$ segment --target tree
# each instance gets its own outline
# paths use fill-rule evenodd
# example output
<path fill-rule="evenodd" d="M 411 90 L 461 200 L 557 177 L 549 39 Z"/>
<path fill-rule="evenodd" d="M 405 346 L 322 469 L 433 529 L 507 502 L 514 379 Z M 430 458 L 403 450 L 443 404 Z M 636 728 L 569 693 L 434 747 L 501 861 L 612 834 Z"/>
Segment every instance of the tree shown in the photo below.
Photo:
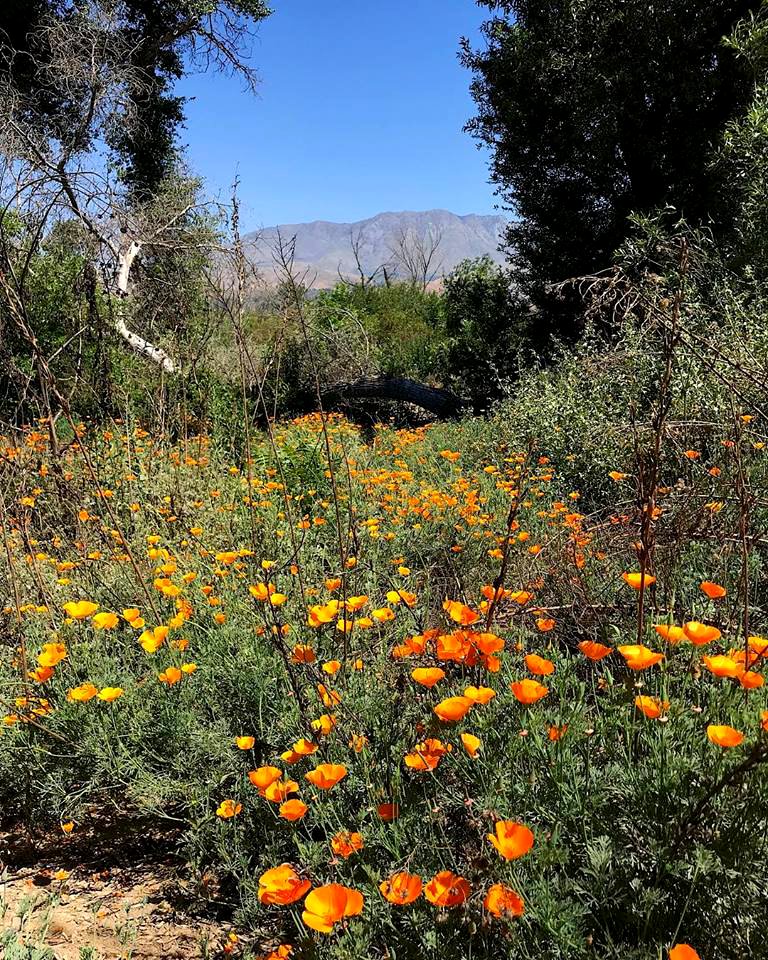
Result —
<path fill-rule="evenodd" d="M 761 6 L 759 0 L 666 0 L 650 5 L 642 0 L 478 0 L 495 14 L 483 27 L 486 48 L 475 51 L 463 40 L 463 63 L 475 73 L 471 88 L 479 112 L 467 129 L 492 151 L 491 176 L 500 196 L 519 217 L 510 225 L 506 239 L 518 281 L 544 311 L 541 321 L 566 328 L 574 326 L 572 305 L 559 315 L 548 284 L 604 268 L 628 232 L 628 215 L 671 205 L 692 222 L 722 216 L 713 204 L 718 176 L 709 163 L 710 153 L 725 125 L 750 99 L 752 80 L 722 40 L 742 17 Z"/>
<path fill-rule="evenodd" d="M 193 275 L 217 241 L 207 206 L 199 201 L 199 183 L 186 173 L 176 146 L 176 132 L 182 117 L 182 101 L 173 96 L 172 84 L 185 67 L 199 61 L 239 72 L 249 83 L 256 79 L 247 61 L 247 37 L 254 24 L 269 13 L 261 0 L 32 0 L 13 0 L 0 11 L 0 150 L 0 309 L 3 328 L 13 327 L 34 350 L 41 384 L 46 374 L 45 338 L 39 338 L 30 297 L 31 267 L 51 233 L 69 220 L 78 223 L 88 237 L 89 251 L 83 263 L 95 280 L 106 316 L 97 318 L 91 309 L 85 337 L 109 328 L 132 350 L 171 374 L 179 368 L 168 349 L 157 341 L 178 332 L 186 317 L 178 304 L 199 301 Z M 178 281 L 182 276 L 189 282 L 181 291 Z M 175 287 L 179 297 L 166 294 Z"/>
<path fill-rule="evenodd" d="M 105 133 L 106 140 L 121 164 L 123 181 L 141 197 L 148 195 L 172 171 L 177 160 L 176 135 L 184 117 L 184 100 L 173 93 L 174 84 L 188 68 L 214 66 L 239 73 L 251 87 L 256 83 L 255 71 L 248 64 L 249 40 L 256 25 L 270 13 L 263 0 L 5 0 L 0 11 L 0 43 L 5 48 L 8 77 L 25 102 L 34 104 L 34 118 L 52 135 L 60 135 L 72 121 L 79 121 L 64 91 L 53 89 L 45 76 L 58 52 L 51 43 L 65 25 L 85 20 L 108 24 L 110 47 L 121 50 L 126 84 L 125 97 L 130 103 L 136 121 L 128 126 L 116 120 Z"/>
<path fill-rule="evenodd" d="M 534 344 L 530 303 L 516 288 L 509 273 L 486 256 L 475 260 L 465 260 L 456 267 L 445 280 L 443 292 L 445 341 L 444 348 L 445 376 L 453 387 L 471 399 L 477 410 L 504 395 L 504 383 L 516 374 L 523 350 Z"/>

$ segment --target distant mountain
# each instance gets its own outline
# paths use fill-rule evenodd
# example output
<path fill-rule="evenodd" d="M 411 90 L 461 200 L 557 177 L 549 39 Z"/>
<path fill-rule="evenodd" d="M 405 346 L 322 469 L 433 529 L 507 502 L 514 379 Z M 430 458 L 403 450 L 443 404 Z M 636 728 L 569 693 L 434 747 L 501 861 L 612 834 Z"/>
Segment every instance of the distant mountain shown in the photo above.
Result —
<path fill-rule="evenodd" d="M 407 273 L 399 247 L 406 244 L 406 255 L 418 251 L 419 244 L 429 246 L 439 239 L 433 261 L 434 272 L 438 278 L 447 273 L 463 260 L 488 255 L 496 262 L 503 263 L 505 258 L 497 251 L 506 222 L 505 217 L 473 214 L 459 216 L 444 210 L 433 210 L 424 212 L 381 213 L 368 219 L 352 223 L 337 223 L 325 221 L 269 227 L 244 237 L 248 255 L 269 282 L 275 275 L 272 251 L 279 232 L 284 241 L 296 236 L 295 264 L 297 269 L 309 271 L 308 279 L 316 289 L 334 286 L 341 276 L 353 279 L 358 273 L 352 246 L 352 239 L 358 242 L 359 255 L 363 269 L 369 275 L 386 264 L 390 276 L 401 277 Z"/>

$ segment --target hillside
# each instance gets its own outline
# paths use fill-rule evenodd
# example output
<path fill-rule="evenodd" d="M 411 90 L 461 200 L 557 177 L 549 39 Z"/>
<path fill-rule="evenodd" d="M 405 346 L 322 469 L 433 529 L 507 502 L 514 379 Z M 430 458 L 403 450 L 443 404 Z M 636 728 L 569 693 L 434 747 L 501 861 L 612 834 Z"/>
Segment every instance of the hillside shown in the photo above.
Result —
<path fill-rule="evenodd" d="M 314 279 L 310 286 L 321 288 L 332 286 L 342 276 L 356 276 L 357 270 L 351 243 L 352 237 L 360 239 L 360 256 L 364 270 L 370 274 L 386 263 L 392 275 L 403 274 L 397 263 L 396 251 L 399 239 L 403 236 L 416 239 L 439 236 L 440 242 L 435 260 L 437 276 L 448 272 L 464 259 L 488 255 L 501 264 L 505 258 L 498 251 L 500 239 L 506 220 L 503 216 L 469 214 L 462 217 L 442 209 L 422 212 L 385 212 L 355 223 L 339 223 L 323 221 L 267 227 L 245 237 L 250 257 L 267 279 L 274 276 L 273 250 L 278 234 L 286 240 L 296 236 L 296 265 L 302 270 L 308 270 Z"/>

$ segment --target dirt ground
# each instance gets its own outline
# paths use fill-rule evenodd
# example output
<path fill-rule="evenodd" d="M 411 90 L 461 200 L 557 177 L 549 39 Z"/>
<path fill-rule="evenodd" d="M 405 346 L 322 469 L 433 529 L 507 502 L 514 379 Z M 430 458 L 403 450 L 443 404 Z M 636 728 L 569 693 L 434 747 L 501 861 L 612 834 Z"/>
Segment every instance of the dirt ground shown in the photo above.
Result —
<path fill-rule="evenodd" d="M 87 828 L 75 827 L 72 833 L 34 836 L 20 830 L 0 834 L 0 956 L 38 957 L 32 948 L 48 948 L 55 960 L 143 960 L 147 958 L 213 958 L 242 955 L 245 944 L 228 920 L 232 908 L 216 899 L 217 892 L 212 883 L 208 900 L 188 888 L 181 865 L 172 852 L 178 840 L 178 831 L 163 829 L 139 819 L 120 824 L 95 821 Z"/>

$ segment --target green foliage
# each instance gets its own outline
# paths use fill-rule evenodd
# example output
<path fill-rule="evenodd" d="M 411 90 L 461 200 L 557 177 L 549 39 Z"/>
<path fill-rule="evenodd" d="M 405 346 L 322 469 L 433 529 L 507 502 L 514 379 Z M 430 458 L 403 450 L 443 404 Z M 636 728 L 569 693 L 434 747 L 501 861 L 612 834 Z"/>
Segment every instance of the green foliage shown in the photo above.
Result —
<path fill-rule="evenodd" d="M 464 62 L 475 74 L 472 89 L 479 113 L 467 128 L 493 151 L 492 178 L 519 218 L 511 223 L 507 237 L 519 284 L 546 310 L 540 320 L 569 336 L 574 334 L 578 300 L 559 301 L 545 285 L 605 268 L 628 233 L 628 216 L 671 204 L 691 222 L 723 217 L 716 202 L 717 175 L 709 165 L 710 152 L 726 124 L 749 103 L 753 81 L 722 40 L 742 17 L 760 7 L 760 0 L 700 1 L 668 0 L 649 9 L 647 3 L 557 0 L 553 3 L 482 0 L 496 15 L 485 24 L 486 48 L 474 51 L 465 45 Z"/>
<path fill-rule="evenodd" d="M 319 325 L 330 330 L 340 323 L 358 323 L 370 340 L 372 352 L 371 361 L 374 370 L 396 376 L 428 377 L 433 373 L 435 352 L 443 337 L 443 300 L 437 292 L 424 292 L 417 284 L 397 282 L 384 285 L 360 285 L 338 284 L 333 290 L 321 292 L 313 302 L 312 316 Z"/>
<path fill-rule="evenodd" d="M 504 395 L 520 364 L 523 353 L 533 348 L 534 326 L 529 302 L 514 289 L 511 275 L 486 257 L 473 261 L 464 261 L 446 278 L 443 291 L 444 301 L 444 340 L 440 347 L 443 377 L 461 395 L 469 397 L 477 409 Z"/>

